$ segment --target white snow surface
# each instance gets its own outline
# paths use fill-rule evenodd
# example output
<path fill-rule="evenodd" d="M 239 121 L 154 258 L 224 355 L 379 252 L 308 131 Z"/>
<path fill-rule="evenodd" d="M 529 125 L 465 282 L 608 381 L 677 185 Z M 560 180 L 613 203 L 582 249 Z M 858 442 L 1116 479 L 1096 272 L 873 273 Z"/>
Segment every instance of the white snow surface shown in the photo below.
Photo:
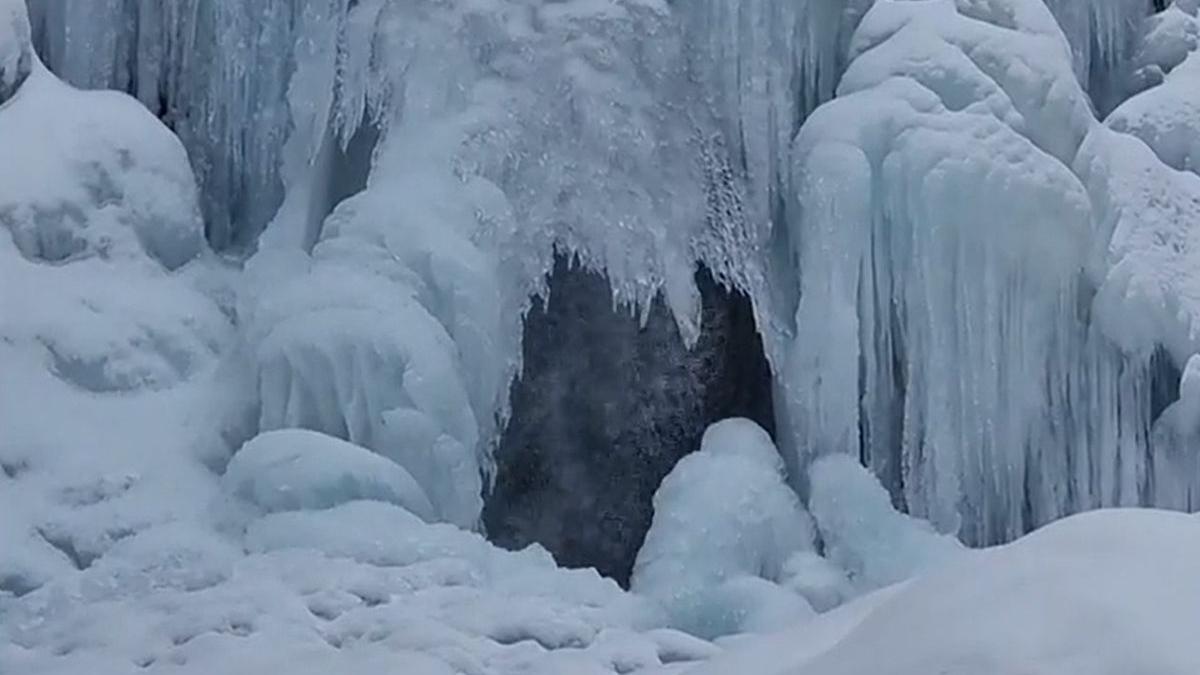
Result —
<path fill-rule="evenodd" d="M 1100 510 L 1059 521 L 1008 545 L 972 553 L 935 572 L 867 598 L 773 636 L 748 641 L 689 674 L 752 673 L 759 675 L 844 675 L 878 672 L 881 667 L 893 675 L 1052 673 L 1062 675 L 1186 674 L 1200 669 L 1200 649 L 1195 640 L 1195 608 L 1200 599 L 1200 583 L 1190 563 L 1200 551 L 1200 520 L 1171 511 Z"/>
<path fill-rule="evenodd" d="M 706 430 L 699 450 L 681 459 L 654 495 L 654 518 L 634 566 L 630 589 L 664 605 L 672 627 L 706 638 L 764 629 L 799 620 L 814 612 L 803 597 L 777 583 L 784 579 L 785 565 L 792 554 L 813 550 L 814 534 L 810 518 L 784 480 L 782 459 L 767 433 L 750 419 L 734 418 L 715 423 Z"/>

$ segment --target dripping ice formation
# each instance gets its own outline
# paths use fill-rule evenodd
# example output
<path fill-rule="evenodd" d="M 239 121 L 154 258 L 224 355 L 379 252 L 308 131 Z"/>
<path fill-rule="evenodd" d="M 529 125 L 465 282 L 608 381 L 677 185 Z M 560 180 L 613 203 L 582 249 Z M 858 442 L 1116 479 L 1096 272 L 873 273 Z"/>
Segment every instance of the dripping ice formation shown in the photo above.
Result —
<path fill-rule="evenodd" d="M 678 672 L 720 648 L 694 636 L 773 630 L 915 574 L 939 578 L 936 565 L 976 564 L 957 544 L 996 545 L 1075 512 L 1113 505 L 1196 509 L 1196 355 L 1200 348 L 1197 44 L 1197 2 L 1178 0 L 1152 15 L 1141 0 L 782 0 L 358 1 L 28 0 L 0 0 L 0 144 L 34 160 L 0 167 L 0 365 L 20 386 L 0 389 L 0 547 L 0 670 L 40 672 L 83 665 L 219 670 L 242 658 L 263 670 L 298 652 L 319 672 L 349 654 L 372 666 L 400 654 L 412 672 Z M 686 571 L 723 579 L 718 629 L 671 606 L 668 583 L 634 579 L 634 594 L 589 571 L 559 569 L 541 546 L 504 552 L 481 538 L 481 511 L 492 492 L 513 379 L 522 375 L 522 322 L 535 297 L 555 293 L 553 268 L 564 261 L 604 275 L 614 307 L 646 323 L 656 302 L 671 314 L 683 349 L 698 345 L 705 314 L 697 267 L 751 302 L 774 389 L 776 443 L 793 495 L 773 465 L 728 488 L 800 530 L 780 552 L 693 521 L 722 482 L 701 448 L 666 479 L 643 557 L 679 542 L 738 553 Z M 894 604 L 855 638 L 890 640 Z M 831 618 L 832 626 L 891 597 L 888 589 Z M 1115 532 L 1139 525 L 1112 515 Z"/>

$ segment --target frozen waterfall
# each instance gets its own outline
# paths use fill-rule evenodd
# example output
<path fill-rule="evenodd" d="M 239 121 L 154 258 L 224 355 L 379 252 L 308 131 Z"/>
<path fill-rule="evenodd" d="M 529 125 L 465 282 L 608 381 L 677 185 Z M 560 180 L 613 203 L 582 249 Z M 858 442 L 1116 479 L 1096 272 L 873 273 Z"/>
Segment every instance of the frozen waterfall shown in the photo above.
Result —
<path fill-rule="evenodd" d="M 510 383 L 522 373 L 523 320 L 564 254 L 607 279 L 611 305 L 648 325 L 661 304 L 685 346 L 703 339 L 701 265 L 718 285 L 747 296 L 771 371 L 776 435 L 796 489 L 805 497 L 804 467 L 829 452 L 855 455 L 879 476 L 896 505 L 976 544 L 1003 541 L 1065 514 L 1102 505 L 1180 503 L 1175 491 L 1196 489 L 1156 479 L 1155 419 L 1175 396 L 1177 374 L 1192 352 L 1190 271 L 1140 281 L 1157 243 L 1126 254 L 1122 236 L 1150 242 L 1162 229 L 1135 219 L 1147 208 L 1186 209 L 1196 183 L 1145 152 L 1144 174 L 1165 185 L 1155 201 L 1111 157 L 1133 132 L 1163 154 L 1133 95 L 1167 97 L 1193 62 L 1155 81 L 1157 47 L 1171 36 L 1185 55 L 1194 7 L 1185 0 L 1147 22 L 1154 8 L 1142 0 L 761 0 L 440 3 L 432 0 L 215 0 L 28 0 L 35 44 L 49 68 L 77 86 L 123 88 L 177 132 L 193 160 L 210 246 L 241 259 L 261 293 L 242 294 L 235 307 L 260 430 L 300 426 L 347 439 L 395 460 L 425 487 L 438 518 L 475 527 L 496 475 L 497 449 L 510 417 Z M 1178 170 L 1193 159 L 1162 157 Z M 1097 119 L 1116 109 L 1108 130 Z M 633 330 L 626 342 L 653 339 Z"/>

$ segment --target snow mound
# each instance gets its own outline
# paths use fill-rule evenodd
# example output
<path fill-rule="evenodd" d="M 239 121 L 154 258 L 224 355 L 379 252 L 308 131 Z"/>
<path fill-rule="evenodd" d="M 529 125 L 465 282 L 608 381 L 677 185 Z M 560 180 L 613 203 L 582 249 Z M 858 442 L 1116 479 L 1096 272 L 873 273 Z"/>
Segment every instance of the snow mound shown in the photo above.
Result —
<path fill-rule="evenodd" d="M 243 498 L 268 512 L 328 508 L 356 500 L 375 500 L 396 504 L 427 520 L 433 518 L 433 510 L 424 492 L 410 474 L 398 465 L 359 446 L 316 432 L 298 429 L 285 429 L 261 434 L 243 445 L 228 466 L 223 481 L 226 492 Z"/>
<path fill-rule="evenodd" d="M 998 675 L 1021 672 L 1045 672 L 1060 675 L 1125 675 L 1129 673 L 1193 673 L 1200 669 L 1200 650 L 1195 641 L 1195 608 L 1200 601 L 1200 582 L 1189 563 L 1200 551 L 1200 522 L 1183 514 L 1153 511 L 1114 510 L 1089 513 L 1058 521 L 1010 545 L 973 554 L 939 572 L 915 580 L 886 601 L 826 654 L 789 673 L 835 675 L 870 672 L 879 668 L 879 654 L 886 654 L 888 673 L 914 675 L 936 672 L 967 672 L 977 675 Z"/>
<path fill-rule="evenodd" d="M 1080 152 L 1075 166 L 1092 196 L 1099 230 L 1111 234 L 1106 253 L 1108 267 L 1094 303 L 1097 320 L 1108 335 L 1130 353 L 1148 355 L 1162 345 L 1178 364 L 1184 364 L 1192 353 L 1200 352 L 1200 282 L 1193 252 L 1200 246 L 1200 230 L 1192 225 L 1200 220 L 1200 175 L 1170 169 L 1139 139 L 1101 126 L 1092 131 Z"/>
<path fill-rule="evenodd" d="M 1139 90 L 1161 83 L 1164 75 L 1183 62 L 1189 54 L 1200 47 L 1200 23 L 1198 19 L 1200 4 L 1193 0 L 1174 0 L 1165 10 L 1146 18 L 1143 25 L 1140 44 L 1131 64 L 1134 69 L 1132 88 Z"/>
<path fill-rule="evenodd" d="M 240 402 L 230 389 L 213 396 L 220 353 L 230 345 L 234 332 L 226 315 L 202 289 L 226 272 L 208 256 L 178 267 L 203 251 L 190 168 L 177 140 L 136 102 L 117 93 L 81 92 L 61 84 L 34 59 L 30 73 L 11 98 L 0 105 L 0 146 L 20 159 L 0 166 L 0 430 L 0 597 L 24 597 L 39 588 L 90 567 L 121 542 L 159 524 L 197 519 L 205 504 L 219 493 L 209 465 L 222 461 L 228 409 Z M 3 2 L 0 42 L 4 51 L 12 46 L 7 20 L 13 3 Z"/>
<path fill-rule="evenodd" d="M 10 231 L 21 253 L 30 260 L 59 263 L 84 257 L 129 258 L 145 253 L 171 270 L 198 256 L 203 244 L 203 228 L 199 213 L 194 179 L 181 143 L 134 99 L 119 93 L 75 90 L 52 76 L 35 58 L 31 73 L 16 93 L 3 105 L 0 145 L 24 160 L 0 165 L 0 224 Z"/>
<path fill-rule="evenodd" d="M 826 558 L 847 571 L 854 587 L 861 593 L 879 588 L 914 577 L 930 568 L 950 561 L 964 552 L 965 547 L 954 537 L 937 533 L 928 523 L 896 511 L 887 493 L 870 472 L 849 456 L 835 455 L 819 459 L 810 468 L 810 496 L 808 505 L 820 533 Z"/>
<path fill-rule="evenodd" d="M 29 24 L 24 3 L 20 0 L 1 0 L 0 5 L 0 104 L 4 104 L 15 92 L 32 71 L 33 63 L 33 55 Z"/>
<path fill-rule="evenodd" d="M 707 638 L 748 631 L 759 631 L 811 615 L 812 610 L 802 597 L 778 585 L 791 554 L 812 549 L 814 536 L 810 519 L 783 477 L 783 461 L 767 433 L 750 420 L 735 418 L 713 424 L 704 434 L 700 450 L 683 458 L 663 481 L 654 498 L 654 518 L 633 568 L 631 589 L 664 605 L 673 627 Z"/>
<path fill-rule="evenodd" d="M 1200 98 L 1195 93 L 1200 90 L 1200 51 L 1193 50 L 1182 63 L 1168 73 L 1162 83 L 1133 97 L 1114 110 L 1105 123 L 1114 130 L 1136 136 L 1150 146 L 1161 161 L 1174 169 L 1200 174 Z M 1200 19 L 1194 22 L 1200 33 Z"/>
<path fill-rule="evenodd" d="M 1200 522 L 1193 516 L 1155 510 L 1101 510 L 1066 518 L 1002 547 L 969 552 L 948 565 L 905 583 L 872 593 L 811 621 L 771 635 L 752 639 L 688 673 L 710 675 L 744 672 L 759 675 L 845 675 L 878 672 L 883 662 L 889 674 L 968 673 L 972 675 L 1010 675 L 1014 673 L 1053 673 L 1057 675 L 1123 675 L 1145 673 L 1185 675 L 1200 669 L 1200 649 L 1194 640 L 1196 603 L 1200 601 L 1200 583 L 1189 564 L 1200 551 Z"/>

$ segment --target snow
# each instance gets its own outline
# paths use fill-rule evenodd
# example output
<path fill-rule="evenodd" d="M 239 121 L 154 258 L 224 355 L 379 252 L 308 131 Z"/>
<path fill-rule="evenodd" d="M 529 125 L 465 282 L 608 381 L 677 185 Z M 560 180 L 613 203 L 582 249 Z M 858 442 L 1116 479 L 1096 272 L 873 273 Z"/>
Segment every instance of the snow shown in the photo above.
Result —
<path fill-rule="evenodd" d="M 802 618 L 813 612 L 805 599 L 776 584 L 783 579 L 785 563 L 793 553 L 812 549 L 814 535 L 809 517 L 784 481 L 782 459 L 765 431 L 750 420 L 735 418 L 715 423 L 705 431 L 700 450 L 683 458 L 663 481 L 654 498 L 654 518 L 634 567 L 630 589 L 662 603 L 673 627 L 707 638 L 747 631 L 759 631 Z"/>
<path fill-rule="evenodd" d="M 1200 599 L 1200 587 L 1189 563 L 1200 550 L 1200 523 L 1192 516 L 1153 510 L 1103 510 L 1064 519 L 1008 545 L 973 553 L 909 583 L 883 590 L 811 621 L 767 637 L 753 639 L 689 673 L 751 672 L 763 675 L 834 675 L 877 671 L 884 663 L 889 673 L 913 675 L 937 672 L 966 672 L 981 675 L 1045 672 L 1060 675 L 1116 675 L 1130 673 L 1190 673 L 1200 667 L 1200 653 L 1194 641 L 1194 606 Z"/>
<path fill-rule="evenodd" d="M 1127 100 L 1109 115 L 1104 124 L 1115 130 L 1136 136 L 1152 148 L 1162 162 L 1175 169 L 1200 174 L 1200 103 L 1195 94 L 1200 84 L 1200 54 L 1194 46 L 1183 61 L 1169 72 L 1161 83 Z M 1194 19 L 1193 24 L 1200 34 L 1200 19 Z"/>
<path fill-rule="evenodd" d="M 225 492 L 245 499 L 267 512 L 322 509 L 357 500 L 375 500 L 396 504 L 427 520 L 433 518 L 433 510 L 421 486 L 400 466 L 363 448 L 317 432 L 297 429 L 285 429 L 260 434 L 246 443 L 234 456 L 222 479 Z"/>
<path fill-rule="evenodd" d="M 116 93 L 82 92 L 61 84 L 35 60 L 30 75 L 0 108 L 0 145 L 22 161 L 0 163 L 0 372 L 5 373 L 0 391 L 0 509 L 5 515 L 0 530 L 0 598 L 18 597 L 91 565 L 122 540 L 159 524 L 195 518 L 200 505 L 216 494 L 207 464 L 221 460 L 227 408 L 237 397 L 213 397 L 208 385 L 216 377 L 218 358 L 234 335 L 226 315 L 200 288 L 218 284 L 222 268 L 203 253 L 193 179 L 180 143 L 134 102 Z"/>
<path fill-rule="evenodd" d="M 891 504 L 888 493 L 868 471 L 848 455 L 831 455 L 816 461 L 810 468 L 810 495 L 808 507 L 817 525 L 823 545 L 823 554 L 828 561 L 848 572 L 850 585 L 860 593 L 891 585 L 911 578 L 954 559 L 965 551 L 965 547 L 953 537 L 937 533 L 928 523 L 896 511 Z"/>

